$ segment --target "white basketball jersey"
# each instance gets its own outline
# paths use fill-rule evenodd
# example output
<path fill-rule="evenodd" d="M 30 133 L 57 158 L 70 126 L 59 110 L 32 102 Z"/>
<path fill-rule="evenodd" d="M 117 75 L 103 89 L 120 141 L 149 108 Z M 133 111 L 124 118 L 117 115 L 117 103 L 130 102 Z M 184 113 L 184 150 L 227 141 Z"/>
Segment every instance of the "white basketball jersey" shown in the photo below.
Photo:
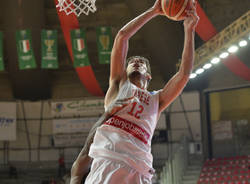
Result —
<path fill-rule="evenodd" d="M 152 168 L 152 162 L 153 160 L 151 152 L 151 141 L 156 125 L 158 119 L 159 97 L 158 92 L 148 92 L 147 90 L 143 90 L 137 87 L 128 80 L 127 80 L 121 88 L 116 99 L 121 99 L 128 98 L 134 95 L 133 102 L 122 109 L 115 114 L 110 118 L 102 125 L 98 128 L 95 135 L 93 144 L 91 145 L 89 155 L 94 158 L 99 157 L 99 156 L 117 160 L 118 161 L 122 161 L 141 172 L 147 174 Z"/>

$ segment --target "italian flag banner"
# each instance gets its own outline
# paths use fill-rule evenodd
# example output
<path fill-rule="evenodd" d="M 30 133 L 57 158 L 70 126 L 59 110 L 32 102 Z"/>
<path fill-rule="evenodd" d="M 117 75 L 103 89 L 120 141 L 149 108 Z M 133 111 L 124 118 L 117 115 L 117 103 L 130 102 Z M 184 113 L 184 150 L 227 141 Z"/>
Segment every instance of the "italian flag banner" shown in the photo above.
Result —
<path fill-rule="evenodd" d="M 102 64 L 108 64 L 110 63 L 110 59 L 112 47 L 113 44 L 111 31 L 111 27 L 105 27 L 101 26 L 103 27 L 99 27 L 96 29 L 97 39 L 98 49 L 99 63 Z"/>
<path fill-rule="evenodd" d="M 16 32 L 16 40 L 18 56 L 19 64 L 19 69 L 22 70 L 27 69 L 31 69 L 36 68 L 36 62 L 34 57 L 33 48 L 32 50 L 31 34 L 30 30 L 21 30 Z"/>
<path fill-rule="evenodd" d="M 4 67 L 3 54 L 3 35 L 1 31 L 0 34 L 0 71 L 4 71 Z"/>
<path fill-rule="evenodd" d="M 45 69 L 57 69 L 58 67 L 58 52 L 57 35 L 57 31 L 55 30 L 42 30 L 41 34 L 41 38 L 42 58 L 41 67 Z"/>
<path fill-rule="evenodd" d="M 82 29 L 74 29 L 76 30 L 71 30 L 71 38 L 73 54 L 74 62 L 74 67 L 80 67 L 89 66 L 90 64 L 88 56 L 86 42 L 85 31 Z"/>

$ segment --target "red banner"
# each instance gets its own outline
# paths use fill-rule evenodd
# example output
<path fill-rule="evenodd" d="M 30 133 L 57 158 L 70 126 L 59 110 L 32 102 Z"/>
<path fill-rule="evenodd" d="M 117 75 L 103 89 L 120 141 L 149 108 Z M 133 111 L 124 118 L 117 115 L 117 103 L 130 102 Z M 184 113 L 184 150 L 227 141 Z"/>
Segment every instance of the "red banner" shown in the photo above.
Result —
<path fill-rule="evenodd" d="M 76 71 L 81 81 L 86 88 L 89 93 L 95 96 L 104 96 L 104 94 L 98 82 L 97 81 L 91 66 L 86 66 L 84 67 L 80 67 L 76 68 Z M 77 18 L 75 14 L 72 14 L 66 15 L 65 12 L 61 12 L 60 13 L 59 8 L 57 8 L 57 11 L 61 26 L 69 53 L 70 53 L 71 59 L 73 61 L 72 45 L 71 40 L 70 34 L 70 30 L 75 29 L 79 29 L 79 23 Z M 54 0 L 55 4 L 56 5 L 58 1 L 59 0 Z"/>
<path fill-rule="evenodd" d="M 196 32 L 200 37 L 203 41 L 207 41 L 217 34 L 217 32 L 215 28 L 210 21 L 201 7 L 199 3 L 197 3 L 197 12 L 200 18 L 200 20 L 197 26 L 196 31 Z M 250 81 L 250 69 L 241 61 L 240 61 L 238 57 L 234 55 L 231 55 L 231 56 L 224 60 L 223 64 L 232 72 L 243 79 L 248 80 Z"/>

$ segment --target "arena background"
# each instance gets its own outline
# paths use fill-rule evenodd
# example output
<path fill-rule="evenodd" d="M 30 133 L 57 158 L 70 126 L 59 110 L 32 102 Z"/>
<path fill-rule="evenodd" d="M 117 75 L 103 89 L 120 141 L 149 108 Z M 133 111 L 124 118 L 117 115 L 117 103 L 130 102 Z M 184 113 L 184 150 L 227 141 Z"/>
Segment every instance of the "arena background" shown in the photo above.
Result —
<path fill-rule="evenodd" d="M 109 64 L 99 64 L 97 47 L 96 30 L 98 26 L 111 26 L 112 39 L 121 27 L 134 17 L 142 12 L 154 3 L 150 0 L 108 0 L 96 0 L 97 12 L 91 13 L 87 16 L 81 15 L 78 19 L 80 27 L 85 29 L 90 64 L 99 87 L 97 93 L 88 89 L 88 76 L 81 80 L 73 65 L 67 48 L 55 5 L 53 0 L 12 0 L 0 2 L 0 30 L 3 34 L 3 58 L 5 70 L 0 72 L 0 183 L 39 183 L 57 178 L 58 183 L 58 159 L 63 155 L 65 160 L 67 173 L 82 146 L 90 128 L 103 111 L 103 96 L 108 88 Z M 202 166 L 207 159 L 250 155 L 250 64 L 249 35 L 236 41 L 247 38 L 248 45 L 242 48 L 235 54 L 240 63 L 229 66 L 227 59 L 189 81 L 182 95 L 161 115 L 152 144 L 152 152 L 154 156 L 154 166 L 157 170 L 157 174 L 154 179 L 154 183 L 196 183 L 200 175 Z M 183 46 L 183 27 L 182 22 L 174 22 L 162 16 L 154 19 L 144 26 L 130 41 L 128 56 L 141 55 L 149 58 L 151 65 L 153 78 L 150 85 L 150 90 L 159 90 L 174 75 L 177 70 Z M 224 29 L 250 10 L 249 0 L 219 0 L 200 0 L 199 5 L 218 33 Z M 41 68 L 41 29 L 52 29 L 58 31 L 58 57 L 59 65 L 58 69 L 50 70 Z M 19 70 L 15 36 L 16 30 L 29 29 L 32 34 L 32 44 L 37 65 L 37 69 L 27 70 Z M 19 174 L 18 179 L 9 179 L 9 165 L 15 165 Z M 208 41 L 197 32 L 195 42 L 196 50 Z M 178 159 L 182 153 L 178 150 L 185 150 L 189 156 L 186 160 L 188 164 L 182 165 Z M 168 181 L 164 180 L 167 170 L 171 170 L 173 179 Z M 193 174 L 183 172 L 193 167 L 195 168 Z M 7 122 L 12 125 L 7 127 L 3 125 Z M 167 162 L 172 162 L 166 170 Z M 246 27 L 249 31 L 250 21 Z M 180 169 L 172 167 L 176 164 Z M 182 147 L 184 142 L 187 147 Z"/>

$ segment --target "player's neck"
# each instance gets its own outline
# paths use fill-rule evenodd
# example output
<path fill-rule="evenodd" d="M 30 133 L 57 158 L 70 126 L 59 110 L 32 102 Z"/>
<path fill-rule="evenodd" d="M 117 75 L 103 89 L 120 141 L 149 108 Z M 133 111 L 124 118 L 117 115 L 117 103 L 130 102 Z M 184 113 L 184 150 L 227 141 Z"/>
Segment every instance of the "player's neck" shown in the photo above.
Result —
<path fill-rule="evenodd" d="M 147 90 L 147 81 L 144 79 L 143 79 L 136 77 L 129 77 L 130 82 L 132 83 L 139 88 L 146 90 Z"/>

